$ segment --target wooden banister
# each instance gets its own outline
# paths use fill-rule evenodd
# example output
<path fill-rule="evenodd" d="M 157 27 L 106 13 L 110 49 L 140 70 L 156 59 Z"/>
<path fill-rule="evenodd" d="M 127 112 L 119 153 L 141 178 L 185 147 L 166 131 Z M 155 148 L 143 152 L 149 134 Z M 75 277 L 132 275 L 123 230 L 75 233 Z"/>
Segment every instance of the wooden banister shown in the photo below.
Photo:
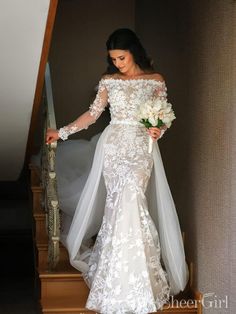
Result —
<path fill-rule="evenodd" d="M 57 8 L 58 0 L 50 0 L 50 2 L 46 26 L 44 37 L 39 68 L 36 86 L 35 92 L 32 112 L 30 126 L 28 136 L 26 151 L 25 160 L 25 164 L 28 164 L 30 159 L 31 154 L 34 153 L 33 148 L 33 144 L 34 134 L 36 129 L 37 121 L 38 116 L 42 97 L 42 90 L 43 90 L 45 70 L 48 57 L 52 34 L 56 13 Z"/>

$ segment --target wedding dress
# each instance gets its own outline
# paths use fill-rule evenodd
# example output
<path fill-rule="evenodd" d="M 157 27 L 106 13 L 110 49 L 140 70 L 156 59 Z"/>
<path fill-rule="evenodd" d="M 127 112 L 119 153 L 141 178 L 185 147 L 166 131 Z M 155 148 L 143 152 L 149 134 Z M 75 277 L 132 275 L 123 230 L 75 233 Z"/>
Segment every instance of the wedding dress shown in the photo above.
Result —
<path fill-rule="evenodd" d="M 78 181 L 71 185 L 70 197 L 61 194 L 61 207 L 63 212 L 61 240 L 68 250 L 71 265 L 82 272 L 83 277 L 90 290 L 85 308 L 104 314 L 122 314 L 127 313 L 144 314 L 156 311 L 169 301 L 170 295 L 176 295 L 185 288 L 189 276 L 178 218 L 175 207 L 165 174 L 158 143 L 154 143 L 152 154 L 148 153 L 148 146 L 149 136 L 145 128 L 137 119 L 138 105 L 156 97 L 167 98 L 167 90 L 164 82 L 147 75 L 141 78 L 125 79 L 115 75 L 105 75 L 99 82 L 96 98 L 87 111 L 75 121 L 59 130 L 59 135 L 64 141 L 71 134 L 86 128 L 97 120 L 109 103 L 111 118 L 110 123 L 96 139 L 96 146 L 93 161 L 89 162 L 84 179 L 85 183 L 83 187 Z M 70 204 L 79 202 L 74 210 Z M 88 158 L 82 154 L 81 161 Z"/>

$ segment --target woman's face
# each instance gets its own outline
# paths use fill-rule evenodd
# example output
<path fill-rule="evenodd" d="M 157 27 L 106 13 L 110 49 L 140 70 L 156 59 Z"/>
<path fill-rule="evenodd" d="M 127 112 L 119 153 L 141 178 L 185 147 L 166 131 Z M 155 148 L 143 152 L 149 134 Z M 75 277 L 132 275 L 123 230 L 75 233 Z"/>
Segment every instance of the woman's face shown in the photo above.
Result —
<path fill-rule="evenodd" d="M 109 50 L 109 55 L 113 63 L 123 75 L 128 73 L 137 66 L 132 55 L 129 50 L 123 50 L 116 49 L 112 50 Z"/>

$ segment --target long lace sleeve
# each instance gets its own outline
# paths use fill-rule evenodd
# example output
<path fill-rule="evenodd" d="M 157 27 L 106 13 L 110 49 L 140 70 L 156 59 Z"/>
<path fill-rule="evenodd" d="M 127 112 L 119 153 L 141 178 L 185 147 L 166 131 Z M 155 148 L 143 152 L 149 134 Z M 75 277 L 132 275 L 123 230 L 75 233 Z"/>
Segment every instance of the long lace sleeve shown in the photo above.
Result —
<path fill-rule="evenodd" d="M 167 88 L 165 82 L 166 81 L 158 81 L 158 85 L 154 92 L 154 98 L 158 98 L 162 100 L 167 101 Z M 167 129 L 167 128 L 165 125 L 159 128 L 161 128 L 161 133 L 159 139 L 162 137 Z"/>
<path fill-rule="evenodd" d="M 81 130 L 86 129 L 92 124 L 96 122 L 96 121 L 104 110 L 108 102 L 108 95 L 104 80 L 105 79 L 101 79 L 99 82 L 98 89 L 95 99 L 91 105 L 90 103 L 89 109 L 76 119 L 76 120 L 69 124 L 59 129 L 59 134 L 58 132 L 59 137 L 63 140 L 66 140 L 68 137 L 70 135 L 80 131 Z"/>

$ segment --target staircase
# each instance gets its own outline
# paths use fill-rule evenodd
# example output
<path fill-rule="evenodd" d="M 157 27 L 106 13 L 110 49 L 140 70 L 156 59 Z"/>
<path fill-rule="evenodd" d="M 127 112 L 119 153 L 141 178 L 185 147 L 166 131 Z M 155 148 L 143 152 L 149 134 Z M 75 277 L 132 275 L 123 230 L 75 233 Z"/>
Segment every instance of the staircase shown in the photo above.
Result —
<path fill-rule="evenodd" d="M 61 313 L 68 314 L 75 314 L 96 313 L 85 309 L 85 304 L 89 293 L 89 289 L 85 283 L 80 272 L 70 265 L 67 250 L 61 244 L 60 251 L 60 259 L 56 268 L 52 273 L 49 269 L 47 260 L 48 256 L 48 242 L 46 226 L 46 215 L 41 205 L 41 201 L 43 196 L 43 189 L 40 182 L 40 170 L 34 165 L 30 163 L 31 177 L 32 203 L 33 211 L 34 248 L 35 264 L 35 290 L 39 298 L 42 313 L 46 313 L 57 314 Z M 188 314 L 192 313 L 197 314 L 202 314 L 202 294 L 192 288 L 193 278 L 193 264 L 188 262 L 190 273 L 190 279 L 185 290 L 164 306 L 164 309 L 155 313 L 156 314 L 183 313 Z M 183 241 L 186 235 L 183 232 Z"/>

